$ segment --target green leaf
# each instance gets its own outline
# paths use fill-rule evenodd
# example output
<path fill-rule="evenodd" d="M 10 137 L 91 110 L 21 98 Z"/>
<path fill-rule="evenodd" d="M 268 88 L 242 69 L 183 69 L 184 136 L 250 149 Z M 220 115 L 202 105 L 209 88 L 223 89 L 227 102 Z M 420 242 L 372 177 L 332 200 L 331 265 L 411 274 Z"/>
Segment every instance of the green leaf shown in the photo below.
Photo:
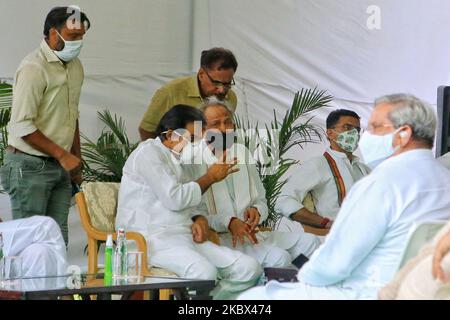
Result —
<path fill-rule="evenodd" d="M 321 142 L 325 132 L 322 128 L 312 123 L 313 117 L 308 115 L 320 108 L 328 107 L 333 98 L 324 91 L 324 90 L 312 89 L 302 89 L 295 94 L 291 107 L 284 115 L 281 121 L 279 121 L 274 108 L 273 113 L 273 120 L 264 126 L 265 133 L 263 138 L 258 128 L 258 123 L 253 126 L 249 121 L 245 122 L 236 116 L 236 127 L 244 133 L 251 132 L 257 133 L 241 139 L 253 155 L 259 148 L 260 154 L 256 165 L 266 192 L 266 198 L 269 211 L 269 217 L 262 225 L 272 227 L 276 224 L 280 217 L 275 210 L 275 205 L 277 200 L 281 193 L 283 187 L 287 182 L 285 175 L 292 165 L 299 164 L 296 160 L 285 158 L 285 155 L 291 148 L 296 147 L 304 148 L 307 143 L 316 143 Z"/>
<path fill-rule="evenodd" d="M 84 164 L 83 169 L 83 174 L 84 180 L 89 181 L 116 182 L 120 182 L 122 177 L 122 170 L 128 157 L 139 143 L 130 143 L 129 139 L 126 132 L 125 123 L 122 118 L 116 115 L 112 116 L 108 110 L 97 113 L 99 119 L 105 126 L 96 142 L 91 140 L 83 134 L 80 135 L 83 141 L 81 151 Z"/>

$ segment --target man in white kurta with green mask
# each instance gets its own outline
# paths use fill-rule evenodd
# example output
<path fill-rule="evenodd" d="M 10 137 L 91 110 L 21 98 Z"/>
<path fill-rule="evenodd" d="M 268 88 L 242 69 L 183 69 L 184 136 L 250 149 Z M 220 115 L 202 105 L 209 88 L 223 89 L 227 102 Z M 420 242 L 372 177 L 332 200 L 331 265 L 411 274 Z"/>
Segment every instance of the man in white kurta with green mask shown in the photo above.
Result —
<path fill-rule="evenodd" d="M 431 150 L 434 143 L 436 124 L 436 117 L 431 107 L 413 96 L 405 94 L 394 94 L 377 99 L 366 130 L 361 138 L 360 147 L 364 160 L 375 170 L 354 185 L 345 199 L 333 227 L 322 245 L 298 273 L 298 283 L 286 283 L 270 282 L 264 287 L 253 288 L 241 295 L 242 299 L 376 299 L 378 291 L 394 277 L 407 243 L 409 233 L 414 224 L 434 220 L 449 220 L 450 213 L 450 172 L 434 158 Z"/>
<path fill-rule="evenodd" d="M 234 143 L 236 134 L 234 127 L 233 114 L 225 102 L 213 98 L 204 103 L 203 109 L 206 123 L 206 132 L 202 141 L 191 149 L 186 148 L 182 155 L 182 160 L 186 169 L 191 171 L 194 179 L 205 173 L 209 165 L 214 164 L 225 152 L 230 159 L 237 158 L 239 171 L 220 182 L 215 184 L 203 195 L 201 204 L 198 208 L 207 218 L 212 228 L 219 233 L 221 244 L 238 250 L 258 260 L 263 267 L 290 267 L 293 260 L 302 255 L 308 258 L 320 244 L 320 240 L 317 236 L 303 232 L 280 232 L 276 231 L 264 232 L 256 232 L 258 225 L 267 219 L 268 215 L 267 201 L 265 195 L 265 190 L 256 168 L 256 163 L 245 146 L 239 143 Z"/>
<path fill-rule="evenodd" d="M 360 117 L 354 111 L 343 109 L 331 111 L 326 120 L 327 138 L 330 145 L 322 155 L 308 160 L 295 167 L 276 204 L 276 211 L 288 218 L 301 223 L 315 227 L 329 229 L 337 215 L 345 197 L 355 183 L 369 173 L 370 169 L 362 163 L 354 153 L 357 149 L 360 136 Z M 287 229 L 291 228 L 292 223 L 286 225 Z M 312 202 L 304 201 L 311 198 Z"/>

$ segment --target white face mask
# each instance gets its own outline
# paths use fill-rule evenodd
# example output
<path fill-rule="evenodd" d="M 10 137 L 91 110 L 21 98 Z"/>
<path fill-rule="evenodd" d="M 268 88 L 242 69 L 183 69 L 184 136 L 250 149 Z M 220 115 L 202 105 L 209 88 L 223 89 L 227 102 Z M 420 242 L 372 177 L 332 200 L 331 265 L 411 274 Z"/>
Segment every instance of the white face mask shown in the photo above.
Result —
<path fill-rule="evenodd" d="M 374 135 L 367 131 L 364 132 L 360 140 L 359 145 L 360 150 L 363 157 L 366 165 L 373 169 L 382 162 L 391 156 L 397 151 L 400 146 L 393 148 L 393 140 L 394 136 L 399 130 L 399 129 L 391 133 L 384 135 Z"/>
<path fill-rule="evenodd" d="M 198 164 L 194 162 L 197 157 L 196 156 L 200 150 L 199 145 L 200 147 L 201 140 L 200 140 L 193 142 L 189 141 L 186 137 L 175 131 L 173 131 L 173 134 L 175 134 L 180 137 L 185 141 L 185 143 L 181 150 L 178 150 L 170 149 L 171 151 L 180 162 L 184 164 Z M 165 131 L 161 133 L 163 134 L 168 132 L 169 131 Z M 180 144 L 182 143 L 181 141 Z"/>
<path fill-rule="evenodd" d="M 80 53 L 81 49 L 83 45 L 83 41 L 82 40 L 72 41 L 67 41 L 60 35 L 58 31 L 56 31 L 59 36 L 64 42 L 64 47 L 61 51 L 57 51 L 53 50 L 53 51 L 57 56 L 60 59 L 66 62 L 68 62 L 72 60 L 77 57 Z"/>

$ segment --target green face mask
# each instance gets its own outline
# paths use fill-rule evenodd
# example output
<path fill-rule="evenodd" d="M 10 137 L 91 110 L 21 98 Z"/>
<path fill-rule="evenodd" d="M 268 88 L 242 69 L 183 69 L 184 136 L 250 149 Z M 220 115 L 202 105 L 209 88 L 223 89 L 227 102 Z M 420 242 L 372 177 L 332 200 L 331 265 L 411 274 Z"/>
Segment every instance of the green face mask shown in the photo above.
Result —
<path fill-rule="evenodd" d="M 359 140 L 360 138 L 358 131 L 355 129 L 351 129 L 353 130 L 346 131 L 338 134 L 338 135 L 335 141 L 344 151 L 352 153 L 357 149 Z"/>

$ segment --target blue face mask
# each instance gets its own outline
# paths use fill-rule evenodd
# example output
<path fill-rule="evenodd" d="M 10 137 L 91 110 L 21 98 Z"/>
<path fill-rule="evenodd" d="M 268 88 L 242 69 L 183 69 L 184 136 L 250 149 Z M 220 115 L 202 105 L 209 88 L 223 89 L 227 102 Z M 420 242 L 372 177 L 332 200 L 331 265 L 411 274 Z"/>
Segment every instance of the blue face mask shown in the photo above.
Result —
<path fill-rule="evenodd" d="M 56 31 L 59 36 L 63 41 L 65 45 L 63 49 L 59 51 L 57 51 L 53 50 L 53 51 L 59 59 L 64 60 L 62 61 L 68 62 L 72 60 L 77 57 L 80 53 L 83 45 L 83 41 L 82 40 L 72 41 L 67 41 L 60 35 L 58 31 Z"/>

